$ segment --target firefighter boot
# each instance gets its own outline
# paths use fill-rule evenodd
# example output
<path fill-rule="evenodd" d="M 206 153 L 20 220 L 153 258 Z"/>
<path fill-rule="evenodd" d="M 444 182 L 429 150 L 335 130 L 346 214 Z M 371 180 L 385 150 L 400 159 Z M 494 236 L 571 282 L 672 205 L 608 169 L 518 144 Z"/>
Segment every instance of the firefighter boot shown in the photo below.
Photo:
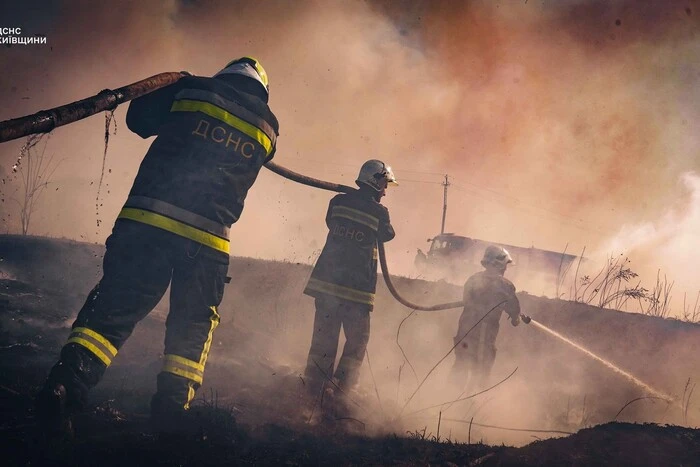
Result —
<path fill-rule="evenodd" d="M 325 390 L 322 383 L 317 384 L 313 379 L 302 380 L 303 387 L 299 388 L 299 397 L 298 397 L 300 412 L 299 410 L 300 422 L 308 424 L 317 424 L 320 408 Z"/>
<path fill-rule="evenodd" d="M 189 419 L 187 410 L 183 404 L 178 404 L 168 397 L 157 392 L 152 398 L 151 403 L 151 423 L 153 431 L 160 435 L 171 435 L 175 434 L 188 435 L 196 435 L 197 431 Z"/>
<path fill-rule="evenodd" d="M 337 418 L 337 409 L 338 397 L 335 389 L 330 383 L 324 384 L 324 385 L 319 406 L 319 418 L 317 422 L 322 425 L 330 424 Z"/>
<path fill-rule="evenodd" d="M 162 372 L 158 375 L 157 391 L 151 399 L 151 422 L 153 430 L 160 435 L 180 435 L 188 437 L 201 438 L 204 434 L 204 426 L 208 421 L 196 410 L 190 410 L 190 404 L 194 397 L 195 389 L 186 379 L 170 373 Z"/>
<path fill-rule="evenodd" d="M 70 415 L 68 408 L 68 397 L 66 389 L 62 384 L 49 384 L 47 383 L 37 395 L 35 399 L 35 414 L 37 422 L 37 427 L 40 431 L 41 438 L 48 440 L 69 440 L 74 438 L 74 432 Z"/>

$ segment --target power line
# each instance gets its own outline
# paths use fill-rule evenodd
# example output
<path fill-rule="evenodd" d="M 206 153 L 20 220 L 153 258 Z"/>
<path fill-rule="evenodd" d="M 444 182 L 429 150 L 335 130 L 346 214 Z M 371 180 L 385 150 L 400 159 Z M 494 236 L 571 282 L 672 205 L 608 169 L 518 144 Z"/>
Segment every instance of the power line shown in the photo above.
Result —
<path fill-rule="evenodd" d="M 483 191 L 487 191 L 511 200 L 517 204 L 524 204 L 519 199 L 510 195 L 504 194 L 492 189 L 483 187 L 469 182 L 465 182 L 465 183 Z M 531 207 L 565 218 L 579 222 L 581 221 L 571 216 L 565 215 L 549 209 L 537 206 L 531 206 Z"/>
<path fill-rule="evenodd" d="M 474 194 L 488 200 L 498 202 L 512 209 L 534 209 L 548 213 L 563 219 L 579 223 L 583 222 L 581 220 L 549 209 L 531 205 L 527 205 L 517 198 L 500 192 L 496 190 L 458 179 L 450 176 L 450 180 L 456 180 L 477 189 L 476 190 L 467 188 L 457 183 L 452 182 L 451 185 L 457 189 L 465 192 Z M 315 160 L 301 157 L 294 158 L 307 163 L 314 163 L 333 166 L 357 167 L 354 164 Z M 394 169 L 398 173 L 409 173 L 427 175 L 444 176 L 445 174 L 437 172 L 421 171 L 406 169 Z M 428 184 L 443 185 L 443 182 L 400 178 L 398 182 L 421 183 Z M 488 192 L 498 196 L 509 200 L 519 206 L 515 207 L 500 200 L 494 200 L 493 198 L 485 196 L 477 190 L 484 192 Z M 593 233 L 600 235 L 605 235 L 601 232 L 581 225 L 574 225 L 574 227 Z M 541 218 L 546 219 L 545 217 L 539 216 Z"/>
<path fill-rule="evenodd" d="M 359 169 L 359 164 L 354 164 L 339 162 L 325 160 L 311 159 L 301 156 L 282 156 L 286 159 L 294 159 L 302 161 L 311 163 L 315 163 L 324 165 L 339 166 L 353 167 L 354 168 Z M 426 175 L 431 175 L 444 176 L 444 173 L 424 171 L 405 169 L 397 169 L 392 166 L 392 170 L 398 173 L 408 173 Z"/>
<path fill-rule="evenodd" d="M 503 201 L 501 201 L 503 204 L 513 209 L 519 209 L 523 208 L 531 211 L 537 210 L 541 211 L 545 213 L 551 214 L 564 220 L 573 221 L 578 224 L 576 227 L 595 233 L 603 235 L 603 233 L 594 229 L 590 229 L 584 225 L 580 225 L 583 221 L 574 217 L 570 216 L 545 208 L 533 205 L 526 204 L 516 198 L 510 197 L 506 195 L 501 194 L 504 198 L 508 198 L 519 206 L 508 205 Z M 465 189 L 457 185 L 455 185 L 459 188 Z"/>
<path fill-rule="evenodd" d="M 397 180 L 400 183 L 406 182 L 419 183 L 431 184 L 442 185 L 442 183 L 441 182 L 437 182 L 420 180 L 406 179 L 401 178 Z"/>
<path fill-rule="evenodd" d="M 527 210 L 535 216 L 542 219 L 548 220 L 552 220 L 551 216 L 549 217 L 544 216 L 536 211 L 538 209 L 557 216 L 567 220 L 566 224 L 583 231 L 585 231 L 602 236 L 606 236 L 603 232 L 578 224 L 568 222 L 568 220 L 573 220 L 577 222 L 582 222 L 574 218 L 560 214 L 554 211 L 529 205 L 523 204 L 516 200 L 516 203 L 520 204 L 520 206 L 516 206 L 509 204 L 505 200 L 489 197 L 474 189 L 466 188 L 458 184 L 453 183 L 452 186 L 459 191 L 475 195 L 492 202 L 496 202 L 510 209 L 515 210 L 522 211 L 523 209 Z M 496 192 L 496 194 L 501 194 Z"/>
<path fill-rule="evenodd" d="M 556 216 L 572 227 L 598 235 L 603 236 L 606 235 L 598 230 L 592 229 L 580 224 L 581 221 L 575 218 L 558 213 L 555 211 L 526 204 L 519 200 L 515 197 L 501 193 L 495 190 L 459 180 L 469 186 L 465 186 L 458 183 L 454 183 L 455 177 L 449 177 L 451 181 L 449 184 L 457 190 L 467 194 L 475 196 L 488 201 L 498 203 L 509 209 L 521 211 L 526 210 L 538 218 L 551 221 L 553 217 L 541 215 L 545 213 Z M 295 159 L 301 162 L 301 165 L 309 165 L 318 164 L 328 166 L 356 167 L 356 164 L 340 163 L 295 157 L 287 159 Z M 424 180 L 399 178 L 399 182 L 418 183 L 433 185 L 443 185 L 443 182 Z M 326 174 L 330 173 L 329 170 L 317 166 L 310 169 L 314 172 Z M 405 170 L 405 172 L 410 172 L 429 175 L 433 174 L 444 176 L 444 174 Z M 484 192 L 492 193 L 497 196 L 488 196 Z"/>
<path fill-rule="evenodd" d="M 394 171 L 399 172 L 403 172 L 417 174 L 433 175 L 440 176 L 444 176 L 445 174 L 444 173 L 434 172 L 420 171 L 404 169 L 393 169 Z"/>
<path fill-rule="evenodd" d="M 560 218 L 569 220 L 578 223 L 582 222 L 581 220 L 546 208 L 525 204 L 517 198 L 497 191 L 493 189 L 482 186 L 450 176 L 452 182 L 449 184 L 459 191 L 478 196 L 492 202 L 497 202 L 511 209 L 519 209 L 537 210 L 551 214 Z M 312 164 L 341 167 L 357 168 L 357 164 L 329 161 L 325 161 L 298 156 L 286 156 L 284 159 L 300 161 L 303 164 Z M 424 175 L 445 176 L 445 173 L 414 170 L 408 169 L 394 169 L 398 173 L 407 173 Z M 400 178 L 398 182 L 418 183 L 438 185 L 443 185 L 445 182 Z M 134 145 L 139 144 L 139 140 L 135 138 L 129 138 L 118 135 L 111 135 L 111 136 Z M 505 201 L 486 196 L 481 192 L 488 192 L 498 196 L 509 200 L 519 206 L 514 206 L 507 203 Z M 600 235 L 604 235 L 603 233 L 582 225 L 576 225 L 569 224 L 576 228 Z M 317 166 L 314 170 L 326 174 L 331 173 L 326 169 L 319 170 Z M 458 183 L 454 183 L 455 180 L 474 188 L 468 188 Z M 546 217 L 538 216 L 539 218 L 547 219 Z"/>

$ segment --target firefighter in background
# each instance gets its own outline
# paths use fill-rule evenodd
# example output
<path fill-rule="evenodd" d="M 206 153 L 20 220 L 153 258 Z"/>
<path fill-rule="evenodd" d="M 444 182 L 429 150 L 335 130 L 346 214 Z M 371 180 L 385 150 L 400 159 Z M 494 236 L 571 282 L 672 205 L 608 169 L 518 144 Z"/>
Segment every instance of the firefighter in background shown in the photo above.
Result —
<path fill-rule="evenodd" d="M 315 298 L 315 313 L 313 334 L 305 372 L 306 387 L 311 394 L 318 394 L 329 377 L 345 392 L 353 390 L 358 382 L 359 370 L 364 357 L 370 334 L 370 313 L 373 308 L 376 287 L 378 254 L 377 241 L 386 242 L 394 239 L 395 233 L 391 225 L 387 208 L 380 203 L 388 184 L 397 184 L 392 169 L 380 160 L 369 160 L 362 165 L 356 183 L 360 189 L 350 194 L 340 194 L 331 199 L 326 216 L 326 221 L 329 231 L 325 245 L 316 263 L 304 292 Z M 346 341 L 338 366 L 334 369 L 341 325 L 345 333 Z M 332 391 L 330 383 L 327 388 Z"/>
<path fill-rule="evenodd" d="M 36 401 L 37 416 L 47 430 L 70 431 L 70 414 L 85 406 L 88 390 L 97 384 L 138 322 L 154 308 L 170 284 L 170 311 L 167 319 L 163 367 L 157 378 L 157 390 L 151 401 L 152 420 L 157 431 L 187 430 L 187 411 L 197 389 L 202 383 L 205 366 L 212 342 L 212 334 L 220 319 L 217 309 L 223 297 L 229 262 L 229 228 L 241 215 L 245 198 L 264 163 L 275 155 L 278 121 L 267 105 L 269 90 L 267 73 L 255 58 L 245 57 L 233 61 L 212 77 L 185 76 L 174 84 L 134 100 L 129 107 L 126 119 L 129 129 L 143 138 L 157 136 L 143 159 L 128 197 L 106 242 L 102 278 L 91 292 L 73 324 L 71 334 Z"/>
<path fill-rule="evenodd" d="M 471 391 L 485 388 L 496 356 L 496 340 L 499 329 L 499 322 L 503 311 L 505 311 L 514 327 L 520 323 L 520 306 L 513 283 L 504 277 L 507 265 L 513 262 L 507 250 L 499 246 L 490 245 L 486 248 L 481 264 L 485 269 L 469 277 L 464 286 L 464 308 L 459 320 L 459 327 L 455 339 L 455 360 L 450 379 L 460 390 Z M 487 313 L 490 313 L 465 337 L 470 328 Z"/>

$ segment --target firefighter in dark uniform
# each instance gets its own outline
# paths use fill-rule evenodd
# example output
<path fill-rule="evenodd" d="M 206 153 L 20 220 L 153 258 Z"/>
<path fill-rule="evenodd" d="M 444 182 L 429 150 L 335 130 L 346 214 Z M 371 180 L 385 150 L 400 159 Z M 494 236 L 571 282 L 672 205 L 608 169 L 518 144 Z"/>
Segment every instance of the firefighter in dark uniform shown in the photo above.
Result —
<path fill-rule="evenodd" d="M 316 263 L 304 293 L 315 298 L 316 309 L 312 339 L 305 372 L 306 387 L 311 394 L 318 394 L 329 378 L 344 391 L 351 390 L 356 386 L 370 333 L 370 312 L 373 308 L 377 277 L 377 241 L 386 242 L 394 239 L 395 233 L 391 225 L 387 208 L 380 203 L 388 184 L 397 184 L 391 168 L 379 160 L 369 160 L 363 164 L 356 182 L 360 189 L 350 194 L 340 194 L 331 199 L 326 216 L 326 221 L 329 231 L 325 245 Z M 346 341 L 338 366 L 334 368 L 341 324 L 345 333 Z"/>
<path fill-rule="evenodd" d="M 278 121 L 267 105 L 269 91 L 267 74 L 259 62 L 250 56 L 231 62 L 213 77 L 185 76 L 174 84 L 137 99 L 130 104 L 126 119 L 129 128 L 143 138 L 157 135 L 142 162 L 128 197 L 106 242 L 102 278 L 91 292 L 73 324 L 71 334 L 36 401 L 37 417 L 50 429 L 66 430 L 71 413 L 85 406 L 88 390 L 97 384 L 138 322 L 154 308 L 170 284 L 170 311 L 167 319 L 163 367 L 157 379 L 157 390 L 151 401 L 151 415 L 157 429 L 177 429 L 203 380 L 204 369 L 212 343 L 212 334 L 220 320 L 217 308 L 222 300 L 229 262 L 229 228 L 241 215 L 245 199 L 263 164 L 275 155 Z"/>
<path fill-rule="evenodd" d="M 485 388 L 496 356 L 496 340 L 499 329 L 499 322 L 503 311 L 505 311 L 514 327 L 520 323 L 520 306 L 513 283 L 504 277 L 507 265 L 513 261 L 508 251 L 499 246 L 491 245 L 486 248 L 481 264 L 485 269 L 469 277 L 464 286 L 464 309 L 459 321 L 459 327 L 455 340 L 455 361 L 451 375 L 452 382 L 461 389 L 473 391 Z M 491 312 L 465 337 L 470 328 L 489 311 Z"/>

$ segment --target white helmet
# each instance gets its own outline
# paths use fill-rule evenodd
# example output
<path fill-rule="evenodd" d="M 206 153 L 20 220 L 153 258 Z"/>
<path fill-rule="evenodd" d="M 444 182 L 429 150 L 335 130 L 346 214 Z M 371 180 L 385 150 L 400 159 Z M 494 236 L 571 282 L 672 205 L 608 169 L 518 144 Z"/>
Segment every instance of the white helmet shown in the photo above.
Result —
<path fill-rule="evenodd" d="M 389 184 L 398 185 L 392 169 L 383 162 L 379 160 L 367 160 L 362 166 L 355 183 L 359 186 L 364 184 L 379 192 L 383 188 L 380 184 L 380 180 L 384 179 Z"/>
<path fill-rule="evenodd" d="M 269 96 L 269 82 L 267 74 L 265 70 L 257 59 L 246 56 L 229 62 L 223 69 L 214 75 L 214 77 L 229 74 L 233 74 L 245 76 L 254 80 L 261 84 L 263 86 L 266 97 Z"/>
<path fill-rule="evenodd" d="M 513 260 L 508 251 L 504 248 L 500 246 L 493 245 L 489 245 L 486 249 L 483 258 L 480 263 L 485 267 L 488 265 L 498 266 L 503 267 L 510 263 L 513 263 Z"/>

